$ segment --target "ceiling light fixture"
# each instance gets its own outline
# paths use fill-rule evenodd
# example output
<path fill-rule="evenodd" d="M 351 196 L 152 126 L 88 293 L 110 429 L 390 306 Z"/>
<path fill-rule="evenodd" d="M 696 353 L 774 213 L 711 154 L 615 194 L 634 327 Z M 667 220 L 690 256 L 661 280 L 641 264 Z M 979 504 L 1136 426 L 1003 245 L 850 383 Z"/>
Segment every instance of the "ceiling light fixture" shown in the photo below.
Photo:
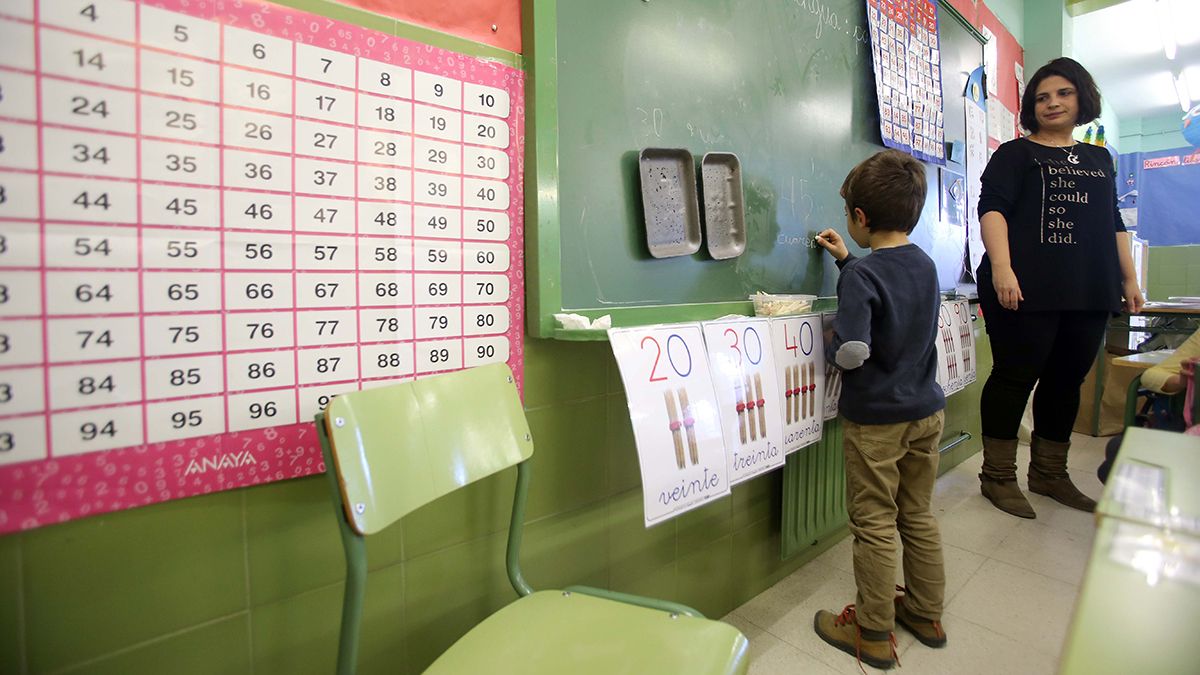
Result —
<path fill-rule="evenodd" d="M 1183 111 L 1187 113 L 1190 109 L 1192 100 L 1187 83 L 1182 72 L 1176 72 L 1173 76 L 1174 84 L 1179 103 Z"/>
<path fill-rule="evenodd" d="M 1168 60 L 1175 60 L 1177 49 L 1177 43 L 1174 26 L 1174 19 L 1171 9 L 1171 0 L 1155 0 L 1155 10 L 1159 26 L 1165 55 Z"/>

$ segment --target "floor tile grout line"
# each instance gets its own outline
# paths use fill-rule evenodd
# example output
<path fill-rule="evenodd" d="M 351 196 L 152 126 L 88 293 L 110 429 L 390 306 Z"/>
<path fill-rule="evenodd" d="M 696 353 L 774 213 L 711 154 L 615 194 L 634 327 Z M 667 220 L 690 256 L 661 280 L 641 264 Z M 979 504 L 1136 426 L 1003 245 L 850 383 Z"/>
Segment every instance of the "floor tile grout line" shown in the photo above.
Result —
<path fill-rule="evenodd" d="M 983 627 L 987 631 L 997 634 L 1028 646 L 1020 636 L 1013 635 L 1005 631 L 981 624 L 976 621 L 970 621 L 975 625 Z M 992 559 L 997 563 L 1011 567 L 1016 570 L 1030 574 L 1034 574 L 1052 582 L 1063 584 L 1067 583 L 1038 573 L 1023 569 L 1001 560 Z M 1073 614 L 1074 606 L 1078 596 L 1079 587 L 1072 587 L 1073 597 L 1069 608 Z M 961 615 L 947 609 L 944 613 L 948 613 L 958 618 L 965 618 Z"/>
<path fill-rule="evenodd" d="M 1053 577 L 1025 566 L 1006 560 L 992 556 L 986 556 L 988 559 L 1024 572 L 1035 574 L 1045 579 L 1059 583 L 1071 586 L 1077 593 L 1082 584 L 1082 573 L 1078 582 L 1073 582 Z M 1090 552 L 1092 546 L 1088 545 L 1088 551 Z"/>
<path fill-rule="evenodd" d="M 1023 648 L 1030 649 L 1044 656 L 1053 658 L 1057 661 L 1060 657 L 1062 653 L 1050 653 L 1035 646 L 1031 645 L 1011 636 L 1004 634 L 978 622 L 952 612 L 947 612 L 957 621 L 961 621 L 970 624 L 982 631 L 1012 640 L 1021 644 Z"/>
<path fill-rule="evenodd" d="M 946 595 L 943 600 L 943 614 L 946 614 L 946 609 L 957 595 L 963 591 L 970 582 L 978 573 L 983 567 L 986 562 L 989 558 L 981 554 L 972 552 L 957 546 L 949 545 L 943 543 L 943 548 L 946 546 L 952 546 L 957 549 L 975 555 L 980 556 L 982 559 L 977 567 L 972 571 L 958 588 L 952 595 Z"/>
<path fill-rule="evenodd" d="M 1065 584 L 1069 585 L 1078 591 L 1082 584 L 1082 573 L 1078 581 L 1073 581 L 1050 576 L 1044 573 L 1025 565 L 1012 561 L 994 557 L 988 557 L 988 560 L 993 560 L 997 562 L 1005 564 L 1018 569 L 1022 571 L 1040 575 L 1045 578 Z"/>

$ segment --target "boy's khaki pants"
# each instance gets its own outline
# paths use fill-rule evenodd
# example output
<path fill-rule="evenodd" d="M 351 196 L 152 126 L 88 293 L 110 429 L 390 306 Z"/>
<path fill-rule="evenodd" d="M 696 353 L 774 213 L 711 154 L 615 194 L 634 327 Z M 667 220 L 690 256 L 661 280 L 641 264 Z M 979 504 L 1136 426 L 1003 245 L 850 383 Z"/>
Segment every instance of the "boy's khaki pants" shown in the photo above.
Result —
<path fill-rule="evenodd" d="M 943 611 L 945 576 L 939 529 L 931 510 L 931 498 L 939 460 L 939 446 L 944 424 L 944 413 L 940 411 L 924 419 L 896 424 L 862 425 L 843 419 L 848 509 L 851 531 L 854 535 L 853 556 L 857 592 L 856 607 L 857 622 L 863 628 L 890 632 L 894 626 L 895 570 L 897 562 L 897 529 L 903 546 L 903 570 L 907 594 L 904 605 L 910 613 L 930 620 L 940 620 Z"/>

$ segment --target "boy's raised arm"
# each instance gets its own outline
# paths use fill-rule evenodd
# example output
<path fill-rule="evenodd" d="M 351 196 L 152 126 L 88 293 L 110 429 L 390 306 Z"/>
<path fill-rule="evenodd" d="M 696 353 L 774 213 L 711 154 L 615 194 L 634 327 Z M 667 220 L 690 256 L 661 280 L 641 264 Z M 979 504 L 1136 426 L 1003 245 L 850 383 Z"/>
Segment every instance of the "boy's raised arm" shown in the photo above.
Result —
<path fill-rule="evenodd" d="M 852 268 L 843 272 L 838 279 L 838 309 L 834 324 L 834 332 L 826 353 L 831 354 L 834 363 L 843 370 L 852 370 L 861 366 L 870 357 L 872 308 L 879 300 L 877 292 Z"/>

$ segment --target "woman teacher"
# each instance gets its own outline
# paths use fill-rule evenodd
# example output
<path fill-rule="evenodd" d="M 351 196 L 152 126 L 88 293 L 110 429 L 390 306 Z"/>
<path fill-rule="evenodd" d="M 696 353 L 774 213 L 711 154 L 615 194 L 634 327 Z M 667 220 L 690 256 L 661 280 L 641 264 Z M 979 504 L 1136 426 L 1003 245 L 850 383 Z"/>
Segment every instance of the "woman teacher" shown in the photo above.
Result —
<path fill-rule="evenodd" d="M 1034 428 L 1028 477 L 1029 489 L 1073 508 L 1092 512 L 1096 503 L 1073 485 L 1066 468 L 1070 437 L 1079 406 L 1081 385 L 1098 351 L 1109 317 L 1123 308 L 1136 314 L 1143 303 L 1132 262 L 1131 243 L 1117 208 L 1113 162 L 1106 148 L 1076 142 L 1073 129 L 1097 119 L 1101 110 L 1100 93 L 1091 75 L 1076 61 L 1065 57 L 1052 60 L 1033 75 L 1022 97 L 1020 122 L 1030 135 L 1000 145 L 983 172 L 978 210 L 986 253 L 978 269 L 978 290 L 994 361 L 980 400 L 985 460 L 980 474 L 982 494 L 1001 510 L 1022 518 L 1037 516 L 1016 482 L 1017 431 L 1030 393 L 1037 384 L 1033 405 Z"/>

